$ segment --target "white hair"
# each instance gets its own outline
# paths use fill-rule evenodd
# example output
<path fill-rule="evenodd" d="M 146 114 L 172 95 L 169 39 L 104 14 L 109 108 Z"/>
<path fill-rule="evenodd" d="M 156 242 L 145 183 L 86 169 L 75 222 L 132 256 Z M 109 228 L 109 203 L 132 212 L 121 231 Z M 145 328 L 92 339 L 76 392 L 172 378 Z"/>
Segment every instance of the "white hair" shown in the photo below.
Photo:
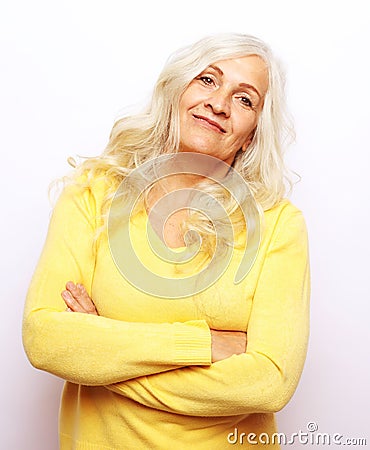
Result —
<path fill-rule="evenodd" d="M 254 36 L 232 33 L 208 36 L 191 45 L 181 49 L 170 56 L 156 83 L 150 103 L 143 112 L 120 119 L 114 124 L 107 147 L 100 157 L 87 159 L 75 170 L 76 177 L 87 172 L 87 185 L 98 173 L 103 173 L 110 186 L 105 197 L 104 207 L 106 211 L 118 185 L 130 172 L 146 161 L 165 153 L 174 153 L 178 151 L 180 140 L 179 105 L 181 96 L 191 81 L 209 66 L 217 61 L 250 55 L 257 55 L 265 62 L 268 73 L 268 87 L 253 139 L 247 150 L 236 154 L 233 166 L 242 176 L 249 186 L 261 209 L 268 209 L 276 204 L 285 196 L 287 180 L 290 184 L 283 158 L 283 146 L 286 138 L 294 136 L 293 128 L 286 112 L 284 88 L 285 79 L 279 64 L 267 44 Z M 210 236 L 212 232 L 204 221 L 199 220 L 197 225 L 193 222 L 191 228 Z M 227 195 L 224 200 L 226 210 L 233 213 L 237 209 Z M 242 225 L 238 217 L 236 224 Z"/>

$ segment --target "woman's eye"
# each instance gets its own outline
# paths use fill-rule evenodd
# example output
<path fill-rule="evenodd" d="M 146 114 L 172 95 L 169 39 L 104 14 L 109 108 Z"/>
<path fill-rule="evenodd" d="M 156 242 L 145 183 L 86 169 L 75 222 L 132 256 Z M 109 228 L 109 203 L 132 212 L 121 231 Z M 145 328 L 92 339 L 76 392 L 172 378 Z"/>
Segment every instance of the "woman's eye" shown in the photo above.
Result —
<path fill-rule="evenodd" d="M 198 78 L 204 83 L 204 84 L 209 85 L 213 84 L 213 79 L 207 76 L 202 76 Z"/>
<path fill-rule="evenodd" d="M 245 105 L 249 107 L 252 107 L 253 106 L 251 101 L 250 98 L 243 96 L 241 97 L 240 98 L 241 102 Z"/>

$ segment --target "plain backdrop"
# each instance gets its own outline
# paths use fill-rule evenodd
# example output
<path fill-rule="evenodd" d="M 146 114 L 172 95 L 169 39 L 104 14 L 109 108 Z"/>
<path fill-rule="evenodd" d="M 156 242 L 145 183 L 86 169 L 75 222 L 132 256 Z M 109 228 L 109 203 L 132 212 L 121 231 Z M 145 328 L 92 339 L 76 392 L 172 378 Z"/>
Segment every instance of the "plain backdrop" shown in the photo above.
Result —
<path fill-rule="evenodd" d="M 66 161 L 69 156 L 99 154 L 104 147 L 115 118 L 129 105 L 145 102 L 160 70 L 171 52 L 207 34 L 228 31 L 255 34 L 269 43 L 283 62 L 287 72 L 289 105 L 295 120 L 297 139 L 288 154 L 289 166 L 303 177 L 290 199 L 305 212 L 310 237 L 312 280 L 311 336 L 305 368 L 298 388 L 291 402 L 277 415 L 280 431 L 290 433 L 306 431 L 308 422 L 316 422 L 319 432 L 340 433 L 346 438 L 366 438 L 369 445 L 369 369 L 370 363 L 369 340 L 369 253 L 370 88 L 369 46 L 370 42 L 370 5 L 369 1 L 250 1 L 246 0 L 214 1 L 187 0 L 182 2 L 90 0 L 41 1 L 3 0 L 0 6 L 0 31 L 1 223 L 1 393 L 1 419 L 0 448 L 6 450 L 57 450 L 57 419 L 61 380 L 32 368 L 25 357 L 21 340 L 21 321 L 25 295 L 45 238 L 51 208 L 47 195 L 48 183 L 70 170 Z M 307 448 L 296 443 L 292 448 Z"/>

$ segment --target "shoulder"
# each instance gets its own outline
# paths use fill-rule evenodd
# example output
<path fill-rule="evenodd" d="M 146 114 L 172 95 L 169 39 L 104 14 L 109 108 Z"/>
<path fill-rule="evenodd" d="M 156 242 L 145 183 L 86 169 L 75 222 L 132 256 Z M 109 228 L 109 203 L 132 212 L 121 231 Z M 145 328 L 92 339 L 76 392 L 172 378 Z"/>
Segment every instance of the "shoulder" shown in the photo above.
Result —
<path fill-rule="evenodd" d="M 79 212 L 81 214 L 92 219 L 100 216 L 103 203 L 109 189 L 109 185 L 107 179 L 103 174 L 94 177 L 90 177 L 85 173 L 75 177 L 65 178 L 64 184 L 54 208 L 54 213 L 61 210 L 65 213 Z"/>
<path fill-rule="evenodd" d="M 264 220 L 267 227 L 276 226 L 283 223 L 293 221 L 304 221 L 304 217 L 302 211 L 297 207 L 288 199 L 284 199 L 280 201 L 280 202 L 264 212 Z"/>
<path fill-rule="evenodd" d="M 109 178 L 103 173 L 98 174 L 92 176 L 85 172 L 85 173 L 65 178 L 64 182 L 64 186 L 61 195 L 63 195 L 81 199 L 83 198 L 88 201 L 92 202 L 96 202 L 104 198 L 110 187 Z"/>
<path fill-rule="evenodd" d="M 269 210 L 264 211 L 263 222 L 263 228 L 265 236 L 268 240 L 282 240 L 284 241 L 293 239 L 294 240 L 301 239 L 306 240 L 307 232 L 305 220 L 302 211 L 298 208 L 288 199 L 284 199 Z"/>
<path fill-rule="evenodd" d="M 288 199 L 284 198 L 278 203 L 269 209 L 264 211 L 265 218 L 287 218 L 292 216 L 299 215 L 303 216 L 302 211 L 296 206 Z"/>

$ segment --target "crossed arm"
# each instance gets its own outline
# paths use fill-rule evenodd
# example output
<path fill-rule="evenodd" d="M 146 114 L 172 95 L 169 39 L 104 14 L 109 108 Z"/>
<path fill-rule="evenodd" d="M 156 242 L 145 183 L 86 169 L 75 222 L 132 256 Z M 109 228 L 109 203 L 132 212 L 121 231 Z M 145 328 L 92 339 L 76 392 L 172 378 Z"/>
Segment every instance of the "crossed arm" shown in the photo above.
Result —
<path fill-rule="evenodd" d="M 226 359 L 234 355 L 245 353 L 247 341 L 247 335 L 245 332 L 235 331 L 223 331 L 211 329 L 211 345 L 212 363 Z M 99 315 L 95 305 L 82 284 L 78 283 L 76 284 L 69 280 L 66 284 L 66 289 L 62 291 L 61 295 L 67 306 L 67 312 L 77 312 L 95 315 Z"/>
<path fill-rule="evenodd" d="M 284 407 L 293 394 L 298 383 L 305 359 L 308 338 L 309 276 L 306 235 L 303 219 L 299 213 L 294 213 L 292 217 L 280 224 L 270 245 L 265 266 L 261 272 L 256 290 L 254 294 L 253 305 L 248 327 L 248 345 L 241 339 L 245 333 L 223 332 L 211 330 L 212 342 L 212 365 L 199 367 L 192 365 L 160 373 L 143 376 L 109 385 L 105 387 L 148 407 L 180 414 L 198 416 L 226 416 L 260 412 L 275 412 Z M 67 288 L 63 295 L 68 307 L 73 311 L 98 314 L 90 298 L 83 291 L 83 287 L 67 283 Z"/>
<path fill-rule="evenodd" d="M 69 283 L 63 288 L 67 276 L 91 288 L 95 264 L 93 236 L 96 228 L 97 209 L 93 195 L 72 188 L 62 196 L 53 214 L 46 244 L 28 294 L 24 318 L 24 343 L 26 351 L 33 365 L 74 383 L 87 385 L 102 386 L 149 407 L 183 414 L 196 415 L 221 416 L 280 410 L 293 394 L 301 373 L 306 353 L 308 334 L 308 321 L 309 277 L 306 232 L 303 219 L 299 212 L 290 210 L 276 227 L 254 294 L 252 310 L 248 326 L 248 346 L 245 333 L 211 330 L 204 320 L 181 323 L 144 323 L 124 322 L 100 316 L 83 286 Z M 65 313 L 65 302 L 72 312 Z M 63 290 L 62 298 L 57 293 Z"/>

